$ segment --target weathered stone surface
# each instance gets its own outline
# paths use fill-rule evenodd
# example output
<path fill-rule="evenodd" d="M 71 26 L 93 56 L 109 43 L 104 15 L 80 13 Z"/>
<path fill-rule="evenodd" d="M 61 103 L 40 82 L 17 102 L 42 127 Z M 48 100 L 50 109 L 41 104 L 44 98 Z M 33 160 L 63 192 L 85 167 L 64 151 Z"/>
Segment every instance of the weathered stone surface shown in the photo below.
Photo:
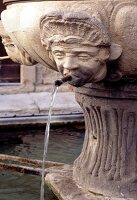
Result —
<path fill-rule="evenodd" d="M 31 115 L 35 114 L 39 112 L 37 107 L 34 102 L 30 97 L 29 94 L 21 94 L 19 95 L 0 95 L 0 117 L 14 116 Z"/>
<path fill-rule="evenodd" d="M 23 116 L 42 115 L 47 115 L 49 110 L 51 95 L 51 93 L 46 92 L 42 92 L 40 93 L 31 93 L 25 94 L 5 95 L 0 95 L 0 117 Z M 61 114 L 82 113 L 82 110 L 78 104 L 75 100 L 74 93 L 70 92 L 65 92 L 60 93 L 57 93 L 57 94 L 53 108 L 53 114 Z"/>
<path fill-rule="evenodd" d="M 136 179 L 137 175 L 136 150 L 137 145 L 136 140 L 137 118 L 136 114 L 137 110 L 136 96 L 133 91 L 137 89 L 135 81 L 132 91 L 130 92 L 131 84 L 127 84 L 133 72 L 136 79 L 136 65 L 133 58 L 136 58 L 136 45 L 132 44 L 136 37 L 136 24 L 134 16 L 130 14 L 136 13 L 137 4 L 133 1 L 120 1 L 122 2 L 111 1 L 114 3 L 108 17 L 109 21 L 107 26 L 104 20 L 93 11 L 91 16 L 85 14 L 81 7 L 81 12 L 72 10 L 64 12 L 59 10 L 46 13 L 41 19 L 40 25 L 41 33 L 41 42 L 48 52 L 49 50 L 49 55 L 56 63 L 58 69 L 64 76 L 69 74 L 72 78 L 69 83 L 77 87 L 84 85 L 91 82 L 98 82 L 104 79 L 108 74 L 112 79 L 107 79 L 107 81 L 118 81 L 123 78 L 125 81 L 110 85 L 100 87 L 101 93 L 94 88 L 94 84 L 78 89 L 77 100 L 83 109 L 85 114 L 86 128 L 86 135 L 83 148 L 81 154 L 74 164 L 74 172 L 73 176 L 76 183 L 88 191 L 114 198 L 131 198 L 136 199 L 137 193 L 137 183 Z M 112 60 L 117 60 L 116 65 L 118 78 L 113 79 L 113 65 L 111 63 Z M 96 4 L 95 10 L 99 12 L 99 5 Z M 108 29 L 114 24 L 115 29 Z M 127 55 L 125 60 L 123 55 Z M 108 69 L 110 74 L 106 73 Z M 107 11 L 107 7 L 103 8 Z M 132 48 L 133 52 L 129 52 Z M 113 12 L 116 12 L 115 17 Z M 128 22 L 125 21 L 129 18 Z M 98 92 L 98 98 L 96 95 Z"/>
<path fill-rule="evenodd" d="M 35 65 L 31 66 L 22 65 L 21 74 L 21 84 L 27 85 L 25 84 L 29 85 L 30 84 L 34 85 L 36 82 L 36 66 Z"/>
<path fill-rule="evenodd" d="M 34 1 L 32 2 L 30 1 L 23 4 L 19 3 L 14 3 L 13 5 L 9 5 L 7 10 L 2 13 L 2 20 L 5 28 L 9 35 L 20 49 L 24 49 L 33 59 L 45 66 L 57 70 L 55 64 L 51 58 L 49 60 L 49 56 L 47 50 L 42 46 L 39 35 L 40 35 L 39 24 L 40 18 L 44 15 L 56 10 L 62 12 L 65 10 L 65 13 L 70 12 L 68 13 L 80 12 L 79 17 L 86 13 L 88 17 L 96 19 L 96 24 L 100 24 L 102 31 L 106 31 L 110 40 L 110 53 L 107 64 L 108 72 L 106 77 L 106 71 L 101 73 L 103 74 L 101 78 L 99 77 L 95 80 L 99 81 L 101 79 L 107 78 L 111 81 L 116 81 L 122 78 L 133 77 L 137 76 L 136 61 L 137 56 L 136 45 L 136 36 L 137 32 L 136 27 L 136 13 L 137 5 L 136 0 L 111 0 L 113 1 L 105 0 L 92 0 L 90 1 L 73 1 L 73 3 L 70 1 L 65 2 L 57 1 Z M 121 51 L 117 50 L 115 45 L 113 46 L 114 43 L 120 46 L 123 54 L 120 54 Z M 29 15 L 29 9 L 33 10 L 31 18 L 26 18 L 27 15 Z M 111 61 L 114 55 L 116 56 L 113 60 L 117 60 L 117 61 L 112 64 Z M 8 19 L 9 13 L 8 15 L 9 10 L 12 14 L 12 22 L 10 16 Z M 117 51 L 112 56 L 111 55 L 113 51 Z M 16 20 L 17 23 L 12 23 Z M 21 20 L 17 20 L 21 18 Z M 119 58 L 118 60 L 115 58 Z M 109 62 L 111 66 L 109 66 Z M 87 31 L 84 32 L 87 33 Z"/>
<path fill-rule="evenodd" d="M 58 71 L 64 76 L 70 75 L 73 79 L 68 82 L 72 85 L 78 87 L 83 85 L 89 82 L 98 82 L 102 80 L 106 77 L 107 71 L 107 67 L 106 62 L 110 60 L 109 57 L 112 60 L 118 59 L 121 55 L 122 49 L 119 45 L 110 43 L 110 37 L 108 32 L 101 22 L 94 17 L 90 17 L 86 14 L 81 12 L 71 12 L 69 11 L 62 14 L 62 11 L 56 11 L 44 15 L 41 19 L 40 23 L 41 35 L 41 41 L 43 45 L 49 53 L 49 55 L 52 59 L 56 63 Z M 111 45 L 111 50 L 109 49 Z"/>
<path fill-rule="evenodd" d="M 76 184 L 73 180 L 72 171 L 73 170 L 72 166 L 66 165 L 62 166 L 64 167 L 53 167 L 53 171 L 56 171 L 56 173 L 48 173 L 45 178 L 46 183 L 49 187 L 59 199 L 60 200 L 134 200 L 131 198 L 122 198 L 124 197 L 118 198 L 113 197 L 115 198 L 109 196 L 105 196 L 87 191 L 77 185 Z"/>
<path fill-rule="evenodd" d="M 20 68 L 20 83 L 0 83 L 0 94 L 6 95 L 11 94 L 15 94 L 35 92 L 37 93 L 44 92 L 51 92 L 52 90 L 53 85 L 55 81 L 56 80 L 61 78 L 62 77 L 59 73 L 39 64 L 31 66 L 21 65 Z M 64 84 L 59 88 L 59 92 L 71 92 L 75 89 L 68 84 Z"/>
<path fill-rule="evenodd" d="M 40 41 L 39 32 L 39 18 L 41 14 L 39 13 L 43 12 L 44 8 L 43 1 L 39 2 L 35 1 L 37 2 L 28 2 L 27 5 L 29 7 L 26 7 L 26 4 L 15 3 L 13 8 L 11 4 L 11 12 L 13 11 L 10 18 L 10 24 L 6 25 L 4 22 L 4 27 L 7 33 L 7 30 L 8 32 L 10 37 L 15 43 L 18 46 L 30 55 L 31 55 L 31 57 L 39 63 L 46 66 L 46 67 L 51 66 L 49 67 L 54 68 L 53 64 L 49 58 L 48 57 L 47 53 L 44 52 L 44 46 L 43 48 Z M 9 17 L 5 14 L 8 12 L 8 9 L 4 11 L 3 12 L 1 16 L 4 15 L 4 17 L 2 17 L 4 21 L 6 20 L 7 22 L 7 17 Z M 31 22 L 32 22 L 31 26 L 35 27 L 35 34 L 31 31 L 32 29 L 32 27 L 27 28 Z M 31 13 L 30 12 L 29 9 L 32 9 L 31 16 L 30 18 L 26 17 Z M 25 27 L 23 29 L 25 30 L 21 31 L 21 27 Z M 35 13 L 36 15 L 34 16 L 33 14 Z M 20 17 L 20 13 L 21 15 L 21 20 Z M 16 22 L 16 23 L 13 22 L 17 21 Z M 12 21 L 11 19 L 12 16 Z M 24 18 L 25 16 L 25 19 L 22 18 Z M 43 55 L 38 55 L 41 54 Z M 39 4 L 40 2 L 40 6 Z M 13 30 L 14 28 L 14 32 Z M 32 44 L 33 42 L 33 46 Z M 33 57 L 32 55 L 33 53 Z"/>
<path fill-rule="evenodd" d="M 2 39 L 2 42 L 9 57 L 12 61 L 19 63 L 23 65 L 31 65 L 29 66 L 36 64 L 37 62 L 30 57 L 30 55 L 21 48 L 21 50 L 14 42 L 6 32 L 3 25 L 1 19 L 0 21 L 0 35 Z"/>
<path fill-rule="evenodd" d="M 8 84 L 0 84 L 0 94 L 3 95 L 7 95 L 18 94 L 30 92 L 35 92 L 35 88 L 34 84 L 29 84 L 31 83 L 27 84 L 22 84 L 18 83 L 12 84 L 6 83 Z"/>
<path fill-rule="evenodd" d="M 47 174 L 45 179 L 47 184 L 52 190 L 55 194 L 60 200 L 95 200 L 95 198 L 93 198 L 91 194 L 86 192 L 87 191 L 82 191 L 82 189 L 76 185 L 74 181 L 73 182 L 72 173 L 72 166 L 66 165 L 65 165 L 61 168 L 62 167 L 56 168 L 52 168 L 57 170 L 57 173 L 51 173 Z M 96 200 L 99 200 L 97 197 Z"/>
<path fill-rule="evenodd" d="M 78 104 L 75 100 L 75 98 L 74 93 L 70 92 L 65 92 L 67 93 L 61 92 L 63 93 L 57 93 L 56 96 L 54 104 L 53 112 L 54 114 L 56 113 L 61 114 L 70 113 L 82 112 L 82 110 Z M 35 103 L 38 107 L 39 111 L 41 114 L 48 113 L 49 108 L 50 104 L 51 93 L 39 93 L 39 95 L 36 94 L 38 93 L 30 93 L 30 97 L 34 100 Z"/>
<path fill-rule="evenodd" d="M 90 84 L 82 88 L 77 89 L 77 100 L 80 104 L 83 109 L 85 117 L 86 129 L 86 134 L 84 144 L 82 151 L 80 155 L 76 160 L 74 164 L 74 180 L 82 187 L 92 192 L 108 196 L 120 198 L 122 197 L 131 199 L 136 200 L 137 194 L 137 169 L 136 154 L 137 142 L 136 138 L 137 122 L 137 114 L 136 116 L 137 108 L 137 96 L 135 91 L 137 90 L 137 85 L 131 84 L 124 85 L 124 89 L 118 85 L 113 86 L 109 85 L 100 85 Z"/>
<path fill-rule="evenodd" d="M 73 187 L 69 177 L 66 174 L 67 180 L 56 174 L 52 175 L 56 180 L 53 184 L 57 188 L 58 194 L 62 192 L 63 199 L 80 199 L 89 198 L 90 200 L 100 198 L 101 200 L 106 198 L 111 199 L 129 199 L 136 200 L 137 196 L 137 142 L 136 138 L 137 122 L 137 97 L 136 93 L 137 89 L 137 85 L 136 81 L 137 75 L 137 46 L 137 25 L 136 21 L 137 11 L 137 2 L 133 0 L 106 1 L 94 0 L 86 2 L 82 1 L 78 2 L 71 2 L 67 1 L 63 2 L 43 2 L 23 4 L 14 4 L 14 6 L 8 6 L 8 9 L 1 15 L 6 29 L 12 39 L 34 58 L 38 62 L 44 65 L 61 72 L 65 76 L 70 74 L 71 78 L 70 84 L 78 87 L 85 85 L 84 87 L 77 90 L 77 100 L 84 111 L 87 129 L 82 152 L 75 162 L 73 168 Z M 78 197 L 80 192 L 74 192 L 79 187 L 86 191 L 97 195 Z M 104 84 L 98 83 L 98 87 L 94 84 L 84 85 L 87 83 L 104 81 L 103 80 L 110 82 L 118 82 L 109 85 L 106 81 Z M 9 10 L 13 20 L 18 19 L 16 24 L 9 18 Z M 28 18 L 30 11 L 30 7 L 33 11 L 32 16 Z M 44 107 L 38 106 L 42 111 Z M 68 193 L 68 182 L 70 187 Z"/>
<path fill-rule="evenodd" d="M 16 3 L 27 2 L 35 2 L 46 1 L 48 0 L 3 0 L 3 3 L 6 4 Z M 62 0 L 58 0 L 60 1 Z M 73 0 L 69 0 L 71 1 Z"/>
<path fill-rule="evenodd" d="M 137 44 L 136 40 L 137 36 L 137 23 L 135 19 L 136 19 L 137 13 L 137 5 L 136 1 L 122 1 L 117 4 L 117 5 L 113 7 L 113 12 L 111 13 L 110 22 L 110 26 L 112 38 L 113 41 L 121 45 L 123 50 L 121 57 L 120 57 L 118 70 L 124 75 L 130 76 L 135 76 L 137 70 L 136 65 Z"/>

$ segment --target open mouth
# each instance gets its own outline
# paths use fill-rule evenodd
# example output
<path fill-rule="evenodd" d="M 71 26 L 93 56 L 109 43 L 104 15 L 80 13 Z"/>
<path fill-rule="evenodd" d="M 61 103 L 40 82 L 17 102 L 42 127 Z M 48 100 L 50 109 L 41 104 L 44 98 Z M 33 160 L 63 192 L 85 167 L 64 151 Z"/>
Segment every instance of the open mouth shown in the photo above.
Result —
<path fill-rule="evenodd" d="M 74 86 L 79 87 L 84 85 L 88 82 L 86 82 L 86 77 L 88 76 L 84 77 L 86 76 L 82 74 L 81 76 L 81 74 L 67 73 L 67 75 L 66 73 L 64 77 L 70 76 L 71 78 L 72 79 L 68 81 L 69 84 Z"/>
<path fill-rule="evenodd" d="M 80 80 L 81 78 L 80 77 L 75 75 L 71 75 L 71 80 L 67 82 L 70 84 L 74 86 L 79 86 L 81 81 Z"/>

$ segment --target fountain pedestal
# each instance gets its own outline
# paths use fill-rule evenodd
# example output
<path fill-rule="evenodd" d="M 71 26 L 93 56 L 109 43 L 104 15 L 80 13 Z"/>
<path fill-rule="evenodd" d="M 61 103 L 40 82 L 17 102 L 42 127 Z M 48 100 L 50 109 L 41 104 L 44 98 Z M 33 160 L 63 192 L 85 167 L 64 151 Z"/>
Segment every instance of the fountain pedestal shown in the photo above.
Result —
<path fill-rule="evenodd" d="M 133 198 L 136 199 L 137 195 L 137 113 L 137 84 L 123 84 L 119 85 L 117 82 L 117 85 L 110 86 L 110 85 L 93 84 L 77 89 L 76 98 L 79 103 L 83 109 L 85 117 L 86 127 L 86 132 L 85 139 L 82 151 L 80 155 L 77 159 L 74 164 L 74 180 L 82 187 L 87 189 L 92 192 L 100 194 L 105 196 L 118 197 L 118 198 L 123 197 Z"/>
<path fill-rule="evenodd" d="M 137 113 L 137 84 L 125 84 L 107 85 L 103 84 L 88 84 L 76 90 L 76 99 L 77 101 L 83 109 L 85 117 L 86 129 L 84 144 L 81 154 L 75 161 L 73 167 L 73 176 L 72 173 L 72 167 L 68 169 L 57 174 L 49 174 L 46 178 L 48 184 L 55 192 L 60 199 L 64 199 L 75 200 L 79 199 L 86 200 L 102 200 L 106 199 L 115 200 L 121 200 L 128 199 L 136 200 L 137 194 Z"/>

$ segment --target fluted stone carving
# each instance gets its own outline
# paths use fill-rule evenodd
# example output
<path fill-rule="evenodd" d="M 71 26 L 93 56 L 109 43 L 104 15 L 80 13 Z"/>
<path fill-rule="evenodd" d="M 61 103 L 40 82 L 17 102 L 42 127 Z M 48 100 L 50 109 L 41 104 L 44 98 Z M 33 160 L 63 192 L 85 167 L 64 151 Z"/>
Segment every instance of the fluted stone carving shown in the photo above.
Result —
<path fill-rule="evenodd" d="M 79 103 L 83 109 L 85 117 L 86 127 L 86 133 L 83 147 L 82 151 L 80 155 L 76 160 L 74 164 L 74 180 L 83 187 L 91 191 L 101 194 L 122 198 L 122 194 L 124 198 L 125 197 L 135 198 L 137 195 L 137 128 L 137 95 L 135 95 L 134 90 L 132 95 L 131 95 L 129 86 L 127 85 L 125 88 L 126 92 L 121 90 L 120 86 L 117 88 L 101 86 L 98 89 L 94 84 L 86 88 L 84 87 L 76 90 L 76 98 Z M 104 94 L 107 96 L 102 95 L 104 90 Z"/>

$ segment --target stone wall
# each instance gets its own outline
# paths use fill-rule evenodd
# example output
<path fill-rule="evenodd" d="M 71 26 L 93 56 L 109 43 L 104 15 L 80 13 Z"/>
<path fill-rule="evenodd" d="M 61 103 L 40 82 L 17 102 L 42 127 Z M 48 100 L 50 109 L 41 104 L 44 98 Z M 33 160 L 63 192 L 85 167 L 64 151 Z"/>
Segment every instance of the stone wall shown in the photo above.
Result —
<path fill-rule="evenodd" d="M 21 64 L 20 81 L 21 79 L 20 83 L 11 84 L 11 83 L 2 84 L 1 82 L 0 87 L 0 94 L 14 94 L 32 92 L 47 92 L 51 91 L 55 80 L 61 78 L 60 74 L 57 72 L 38 64 L 30 66 L 22 65 Z M 67 85 L 63 85 L 60 89 L 61 92 L 66 91 L 72 91 L 72 88 L 66 84 Z"/>

